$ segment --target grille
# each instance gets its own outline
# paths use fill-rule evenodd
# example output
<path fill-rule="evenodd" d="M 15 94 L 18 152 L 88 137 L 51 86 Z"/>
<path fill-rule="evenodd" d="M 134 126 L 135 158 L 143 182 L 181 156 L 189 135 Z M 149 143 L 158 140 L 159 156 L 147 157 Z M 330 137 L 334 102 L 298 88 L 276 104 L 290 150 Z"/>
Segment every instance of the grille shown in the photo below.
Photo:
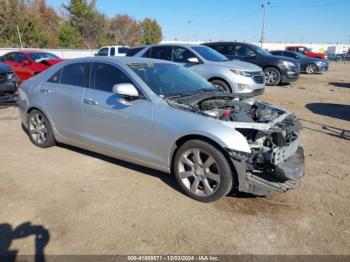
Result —
<path fill-rule="evenodd" d="M 256 83 L 263 84 L 265 80 L 265 76 L 261 75 L 257 75 L 253 76 L 253 78 Z"/>

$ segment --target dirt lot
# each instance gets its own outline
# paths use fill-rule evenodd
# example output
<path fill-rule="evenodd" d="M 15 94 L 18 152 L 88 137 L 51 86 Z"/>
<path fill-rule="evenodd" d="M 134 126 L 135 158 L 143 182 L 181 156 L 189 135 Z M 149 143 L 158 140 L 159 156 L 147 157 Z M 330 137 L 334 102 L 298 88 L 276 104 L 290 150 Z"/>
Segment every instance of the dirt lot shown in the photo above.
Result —
<path fill-rule="evenodd" d="M 303 179 L 301 188 L 282 195 L 263 198 L 229 196 L 215 203 L 205 204 L 194 201 L 181 193 L 170 175 L 147 169 L 80 150 L 61 146 L 48 149 L 40 149 L 32 145 L 21 128 L 17 108 L 0 108 L 0 253 L 16 251 L 20 254 L 35 254 L 35 236 L 39 251 L 43 248 L 46 254 L 250 254 L 350 254 L 350 141 L 342 136 L 342 130 L 350 130 L 350 63 L 332 64 L 328 72 L 322 75 L 304 76 L 297 82 L 287 86 L 269 87 L 261 99 L 281 105 L 298 115 L 304 127 L 301 140 L 306 156 L 306 175 Z"/>

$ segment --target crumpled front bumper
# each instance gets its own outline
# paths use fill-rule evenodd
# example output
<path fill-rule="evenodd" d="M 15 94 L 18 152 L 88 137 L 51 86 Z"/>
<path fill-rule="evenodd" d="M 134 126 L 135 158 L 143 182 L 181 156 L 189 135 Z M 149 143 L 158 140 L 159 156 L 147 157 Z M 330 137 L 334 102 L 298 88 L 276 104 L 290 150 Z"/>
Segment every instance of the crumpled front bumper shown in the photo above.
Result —
<path fill-rule="evenodd" d="M 238 177 L 238 191 L 249 193 L 256 195 L 265 196 L 279 194 L 299 187 L 300 183 L 300 179 L 304 174 L 304 151 L 302 147 L 298 147 L 297 151 L 290 157 L 276 166 L 273 170 L 265 172 L 255 171 L 248 171 L 246 162 L 235 155 L 230 154 L 233 163 L 236 169 Z"/>

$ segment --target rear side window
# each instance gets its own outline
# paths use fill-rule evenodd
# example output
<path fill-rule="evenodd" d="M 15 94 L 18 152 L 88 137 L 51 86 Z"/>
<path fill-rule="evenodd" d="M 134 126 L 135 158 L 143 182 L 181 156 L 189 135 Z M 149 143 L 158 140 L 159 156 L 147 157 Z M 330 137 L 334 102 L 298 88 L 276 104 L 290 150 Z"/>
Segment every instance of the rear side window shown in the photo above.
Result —
<path fill-rule="evenodd" d="M 15 59 L 15 54 L 13 53 L 9 54 L 8 54 L 3 57 L 4 60 L 7 61 L 13 61 L 14 63 Z"/>
<path fill-rule="evenodd" d="M 98 51 L 97 56 L 108 56 L 108 48 L 102 48 L 102 49 Z"/>
<path fill-rule="evenodd" d="M 227 46 L 225 45 L 211 45 L 213 46 L 208 46 L 214 49 L 220 53 L 223 54 L 225 54 L 226 56 L 227 52 Z"/>
<path fill-rule="evenodd" d="M 128 52 L 129 48 L 125 47 L 119 47 L 118 49 L 118 53 L 121 54 L 126 54 Z"/>
<path fill-rule="evenodd" d="M 110 50 L 110 56 L 115 56 L 115 49 L 113 46 Z"/>
<path fill-rule="evenodd" d="M 126 56 L 133 56 L 145 48 L 146 47 L 140 47 L 136 48 L 133 48 L 128 50 L 126 54 Z"/>
<path fill-rule="evenodd" d="M 171 61 L 171 57 L 172 47 L 170 46 L 156 46 L 151 48 L 151 56 L 149 57 L 156 59 L 166 60 Z"/>
<path fill-rule="evenodd" d="M 75 63 L 77 64 L 72 64 L 65 66 L 62 70 L 61 76 L 60 79 L 60 83 L 63 84 L 76 86 L 83 87 L 88 87 L 89 80 L 90 64 L 91 63 Z"/>
<path fill-rule="evenodd" d="M 60 81 L 60 77 L 62 70 L 61 68 L 60 70 L 50 77 L 47 81 L 53 83 L 57 83 L 57 85 Z"/>
<path fill-rule="evenodd" d="M 112 65 L 103 63 L 93 63 L 92 67 L 91 78 L 91 88 L 107 92 L 112 92 L 113 87 L 115 84 L 126 83 L 132 83 L 130 79 L 126 76 L 126 74 L 116 67 Z"/>

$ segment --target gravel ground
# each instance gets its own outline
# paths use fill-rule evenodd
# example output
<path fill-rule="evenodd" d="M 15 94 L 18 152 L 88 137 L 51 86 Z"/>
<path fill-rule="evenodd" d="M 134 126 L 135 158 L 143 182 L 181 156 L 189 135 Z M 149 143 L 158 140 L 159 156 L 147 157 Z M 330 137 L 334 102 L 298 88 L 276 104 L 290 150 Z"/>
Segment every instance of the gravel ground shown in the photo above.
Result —
<path fill-rule="evenodd" d="M 217 202 L 206 204 L 195 201 L 183 195 L 170 175 L 66 146 L 41 149 L 33 146 L 21 128 L 17 108 L 0 108 L 0 252 L 16 252 L 20 254 L 33 254 L 42 251 L 46 254 L 345 254 L 350 255 L 350 166 L 349 162 L 350 146 L 349 133 L 343 131 L 350 130 L 350 63 L 332 63 L 329 72 L 321 75 L 301 76 L 300 80 L 289 85 L 267 88 L 266 93 L 259 99 L 280 105 L 297 114 L 304 127 L 301 137 L 301 143 L 304 148 L 306 157 L 306 175 L 302 180 L 302 188 L 277 196 L 269 197 L 229 196 Z"/>

